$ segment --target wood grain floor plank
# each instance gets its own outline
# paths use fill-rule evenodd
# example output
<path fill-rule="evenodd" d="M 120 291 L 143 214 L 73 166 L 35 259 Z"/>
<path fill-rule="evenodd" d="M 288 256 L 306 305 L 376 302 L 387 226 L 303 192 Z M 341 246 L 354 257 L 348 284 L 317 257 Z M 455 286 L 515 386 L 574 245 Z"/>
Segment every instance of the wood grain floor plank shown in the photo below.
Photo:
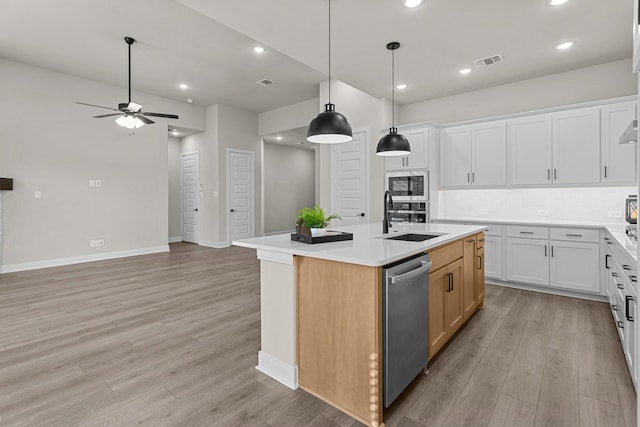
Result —
<path fill-rule="evenodd" d="M 531 427 L 534 425 L 536 409 L 536 405 L 518 400 L 506 395 L 501 394 L 495 407 L 489 423 L 489 427 L 511 427 L 515 426 L 522 427 Z"/>
<path fill-rule="evenodd" d="M 587 427 L 618 426 L 624 426 L 625 422 L 622 409 L 618 406 L 585 396 L 580 396 L 580 427 Z"/>
<path fill-rule="evenodd" d="M 537 405 L 545 361 L 549 340 L 549 336 L 532 333 L 528 333 L 523 336 L 503 388 L 502 393 L 523 401 Z"/>
<path fill-rule="evenodd" d="M 579 382 L 578 373 L 578 354 L 558 350 L 550 348 L 547 354 L 539 400 L 537 406 L 535 426 L 580 426 Z"/>

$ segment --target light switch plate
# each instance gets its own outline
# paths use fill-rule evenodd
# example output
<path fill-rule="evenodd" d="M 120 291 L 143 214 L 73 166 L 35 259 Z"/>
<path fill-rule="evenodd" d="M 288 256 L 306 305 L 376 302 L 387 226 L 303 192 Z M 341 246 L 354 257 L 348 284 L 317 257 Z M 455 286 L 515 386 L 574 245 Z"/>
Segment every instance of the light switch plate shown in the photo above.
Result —
<path fill-rule="evenodd" d="M 41 191 L 35 191 L 34 195 L 35 199 L 41 199 L 42 195 Z"/>
<path fill-rule="evenodd" d="M 96 247 L 96 240 L 90 240 L 90 247 L 92 248 Z"/>
<path fill-rule="evenodd" d="M 89 180 L 89 187 L 95 187 L 96 185 L 96 184 L 95 180 Z"/>
<path fill-rule="evenodd" d="M 103 186 L 101 184 L 101 180 L 95 180 L 95 187 L 99 187 Z"/>

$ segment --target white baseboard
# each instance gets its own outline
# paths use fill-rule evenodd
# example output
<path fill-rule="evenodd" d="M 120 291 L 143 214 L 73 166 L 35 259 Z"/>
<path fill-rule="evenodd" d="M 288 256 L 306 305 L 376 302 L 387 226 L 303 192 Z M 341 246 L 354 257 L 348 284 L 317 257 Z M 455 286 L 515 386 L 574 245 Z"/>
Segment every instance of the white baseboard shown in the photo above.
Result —
<path fill-rule="evenodd" d="M 510 282 L 506 282 L 498 279 L 490 278 L 485 278 L 485 283 L 487 284 L 513 288 L 530 291 L 543 293 L 589 300 L 601 302 L 608 302 L 607 296 L 595 294 L 589 294 L 576 291 L 566 290 L 554 288 L 532 285 Z"/>
<path fill-rule="evenodd" d="M 169 237 L 168 239 L 168 243 L 175 243 L 183 241 L 181 236 L 175 236 L 173 237 Z"/>
<path fill-rule="evenodd" d="M 256 369 L 280 382 L 284 385 L 294 390 L 298 389 L 298 367 L 290 365 L 271 355 L 262 351 L 259 351 L 258 358 L 258 365 Z"/>
<path fill-rule="evenodd" d="M 231 246 L 228 242 L 216 242 L 210 241 L 202 240 L 198 243 L 200 246 L 204 246 L 214 248 L 226 248 Z"/>
<path fill-rule="evenodd" d="M 63 258 L 25 263 L 0 266 L 0 273 L 7 273 L 53 267 L 75 264 L 112 259 L 157 253 L 169 251 L 169 245 L 145 248 L 112 252 L 87 255 L 79 256 L 75 257 Z"/>

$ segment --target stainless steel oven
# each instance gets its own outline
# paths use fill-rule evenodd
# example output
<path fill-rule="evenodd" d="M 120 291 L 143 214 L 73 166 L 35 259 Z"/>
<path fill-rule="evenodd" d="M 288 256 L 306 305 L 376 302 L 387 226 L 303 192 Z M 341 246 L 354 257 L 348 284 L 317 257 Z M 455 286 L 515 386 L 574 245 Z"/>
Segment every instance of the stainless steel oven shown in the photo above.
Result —
<path fill-rule="evenodd" d="M 428 203 L 427 201 L 419 202 L 397 202 L 393 201 L 392 208 L 388 210 L 390 221 L 395 222 L 422 223 L 428 223 L 430 219 L 429 216 Z"/>
<path fill-rule="evenodd" d="M 403 171 L 386 173 L 385 178 L 385 189 L 389 191 L 394 201 L 429 201 L 429 186 L 428 171 L 424 170 L 415 170 L 413 171 Z"/>

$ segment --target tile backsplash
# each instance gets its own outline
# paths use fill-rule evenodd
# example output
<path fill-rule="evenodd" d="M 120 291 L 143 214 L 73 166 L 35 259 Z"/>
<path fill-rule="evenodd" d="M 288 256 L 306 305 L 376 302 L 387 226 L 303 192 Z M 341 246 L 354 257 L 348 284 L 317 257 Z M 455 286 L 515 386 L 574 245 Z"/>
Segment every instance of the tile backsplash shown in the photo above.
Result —
<path fill-rule="evenodd" d="M 438 201 L 437 218 L 461 218 L 478 219 L 487 218 L 498 219 L 580 221 L 606 223 L 624 223 L 625 200 L 629 194 L 637 194 L 637 187 L 589 187 L 587 188 L 556 188 L 447 190 L 438 191 Z"/>

